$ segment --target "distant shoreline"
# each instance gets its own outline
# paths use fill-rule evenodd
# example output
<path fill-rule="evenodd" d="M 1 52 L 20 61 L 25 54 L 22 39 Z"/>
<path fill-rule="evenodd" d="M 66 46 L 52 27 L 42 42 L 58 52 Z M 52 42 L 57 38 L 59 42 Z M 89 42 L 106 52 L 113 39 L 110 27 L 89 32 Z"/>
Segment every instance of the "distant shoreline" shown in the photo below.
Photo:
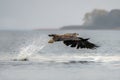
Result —
<path fill-rule="evenodd" d="M 120 30 L 120 26 L 116 26 L 110 27 L 112 26 L 108 27 L 105 27 L 105 25 L 103 29 L 103 26 L 99 26 L 99 29 L 98 26 L 92 26 L 78 25 L 70 25 L 68 26 L 64 26 L 59 29 L 62 30 L 80 30 L 78 29 L 83 30 Z M 95 28 L 96 27 L 98 28 Z M 114 27 L 116 28 L 113 28 Z"/>

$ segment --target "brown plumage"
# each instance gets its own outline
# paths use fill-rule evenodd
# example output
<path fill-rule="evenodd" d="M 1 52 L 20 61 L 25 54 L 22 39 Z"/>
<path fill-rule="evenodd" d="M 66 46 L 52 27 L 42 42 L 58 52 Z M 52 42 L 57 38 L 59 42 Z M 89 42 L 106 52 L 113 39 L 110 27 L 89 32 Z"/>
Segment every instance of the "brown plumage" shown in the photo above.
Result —
<path fill-rule="evenodd" d="M 76 47 L 77 49 L 81 48 L 94 49 L 98 47 L 98 46 L 88 41 L 89 39 L 90 38 L 84 39 L 80 37 L 77 37 L 78 34 L 76 33 L 67 33 L 62 35 L 54 34 L 50 34 L 49 36 L 53 38 L 49 40 L 48 43 L 51 43 L 59 41 L 63 41 L 63 43 L 67 46 L 74 47 L 72 48 Z"/>

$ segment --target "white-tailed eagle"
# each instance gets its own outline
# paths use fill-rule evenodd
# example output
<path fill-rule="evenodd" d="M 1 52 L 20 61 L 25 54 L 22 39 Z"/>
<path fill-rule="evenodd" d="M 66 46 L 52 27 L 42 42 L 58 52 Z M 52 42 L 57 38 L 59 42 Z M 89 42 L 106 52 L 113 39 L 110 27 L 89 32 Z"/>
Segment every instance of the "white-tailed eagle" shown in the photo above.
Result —
<path fill-rule="evenodd" d="M 90 38 L 85 39 L 81 37 L 78 37 L 79 34 L 75 33 L 67 33 L 62 35 L 56 34 L 50 34 L 47 36 L 52 37 L 48 42 L 49 43 L 53 43 L 59 41 L 63 41 L 63 42 L 66 46 L 75 47 L 76 47 L 76 49 L 82 48 L 93 49 L 97 48 L 98 46 L 88 41 L 89 39 Z"/>

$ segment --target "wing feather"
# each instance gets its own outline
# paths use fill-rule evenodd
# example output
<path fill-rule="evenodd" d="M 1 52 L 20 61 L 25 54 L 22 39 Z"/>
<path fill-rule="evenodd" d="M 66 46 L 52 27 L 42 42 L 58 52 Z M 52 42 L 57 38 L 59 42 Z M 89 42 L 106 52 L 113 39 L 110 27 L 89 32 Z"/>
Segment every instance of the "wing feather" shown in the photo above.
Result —
<path fill-rule="evenodd" d="M 77 49 L 81 48 L 94 49 L 97 47 L 98 47 L 98 46 L 88 41 L 88 39 L 79 38 L 78 40 L 66 40 L 62 42 L 67 46 L 74 47 L 76 47 Z"/>

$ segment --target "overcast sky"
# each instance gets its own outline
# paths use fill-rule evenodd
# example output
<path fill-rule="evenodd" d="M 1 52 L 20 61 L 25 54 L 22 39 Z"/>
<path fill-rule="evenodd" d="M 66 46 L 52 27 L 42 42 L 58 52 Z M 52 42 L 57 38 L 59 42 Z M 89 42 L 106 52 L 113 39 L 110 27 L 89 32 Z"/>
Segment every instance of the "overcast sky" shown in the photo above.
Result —
<path fill-rule="evenodd" d="M 80 25 L 83 23 L 83 19 L 84 15 L 86 12 L 90 12 L 94 9 L 104 9 L 109 11 L 112 9 L 120 9 L 120 0 L 0 0 L 0 29 L 32 29 L 49 28 L 57 28 L 68 25 Z"/>

